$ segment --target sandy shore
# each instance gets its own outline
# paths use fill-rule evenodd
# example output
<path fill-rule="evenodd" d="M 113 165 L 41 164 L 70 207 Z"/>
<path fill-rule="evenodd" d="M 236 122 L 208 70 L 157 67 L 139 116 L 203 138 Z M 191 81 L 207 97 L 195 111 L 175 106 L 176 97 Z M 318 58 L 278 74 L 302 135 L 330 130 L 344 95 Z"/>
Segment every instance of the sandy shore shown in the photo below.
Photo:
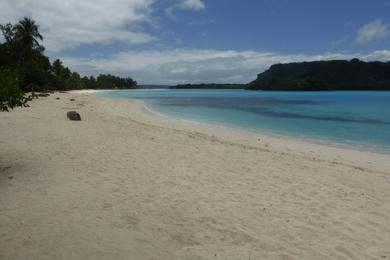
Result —
<path fill-rule="evenodd" d="M 359 151 L 287 139 L 206 127 L 153 116 L 132 102 L 99 98 L 82 93 L 55 93 L 31 102 L 31 107 L 0 114 L 0 259 L 246 259 L 390 259 L 390 155 Z M 67 120 L 65 113 L 70 110 L 78 110 L 84 121 L 74 122 Z"/>

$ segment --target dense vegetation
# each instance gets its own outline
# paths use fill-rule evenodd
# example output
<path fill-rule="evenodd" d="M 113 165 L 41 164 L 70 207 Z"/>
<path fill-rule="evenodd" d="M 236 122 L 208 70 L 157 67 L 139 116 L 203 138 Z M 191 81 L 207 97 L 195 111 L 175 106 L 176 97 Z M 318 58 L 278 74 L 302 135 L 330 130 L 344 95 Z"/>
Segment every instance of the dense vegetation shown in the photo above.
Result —
<path fill-rule="evenodd" d="M 69 68 L 65 67 L 61 61 L 57 60 L 51 63 L 48 57 L 44 56 L 44 48 L 42 44 L 43 37 L 39 32 L 39 27 L 32 19 L 24 18 L 16 24 L 10 24 L 0 25 L 0 29 L 6 42 L 0 44 L 0 106 L 0 110 L 5 110 L 17 105 L 23 105 L 26 101 L 22 92 L 17 89 L 24 91 L 38 90 L 42 91 L 47 90 L 66 90 L 83 89 L 87 88 L 92 89 L 129 88 L 135 88 L 137 83 L 132 78 L 122 78 L 111 75 L 106 75 L 102 74 L 97 77 L 80 76 L 78 72 L 72 72 Z M 15 84 L 19 87 L 15 89 Z"/>
<path fill-rule="evenodd" d="M 172 89 L 243 89 L 247 86 L 246 85 L 242 84 L 217 84 L 213 83 L 207 84 L 203 83 L 201 84 L 182 84 L 170 87 Z"/>
<path fill-rule="evenodd" d="M 5 71 L 0 71 L 0 111 L 8 111 L 13 108 L 17 106 L 27 106 L 27 102 L 29 99 L 25 97 L 24 93 L 20 89 L 18 80 L 15 75 L 9 72 L 4 70 Z"/>
<path fill-rule="evenodd" d="M 254 90 L 303 90 L 307 91 L 314 90 L 390 90 L 390 62 L 364 62 L 357 59 L 353 59 L 350 61 L 343 60 L 321 61 L 271 65 L 270 69 L 258 75 L 256 80 L 248 84 L 247 89 Z"/>

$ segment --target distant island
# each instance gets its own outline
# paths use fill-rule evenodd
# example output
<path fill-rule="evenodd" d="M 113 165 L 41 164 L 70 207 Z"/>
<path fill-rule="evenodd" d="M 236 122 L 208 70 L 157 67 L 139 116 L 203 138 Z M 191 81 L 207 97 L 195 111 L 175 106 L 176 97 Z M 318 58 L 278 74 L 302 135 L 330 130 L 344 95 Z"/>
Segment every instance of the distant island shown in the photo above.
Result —
<path fill-rule="evenodd" d="M 358 59 L 340 60 L 301 62 L 282 64 L 274 64 L 269 69 L 258 75 L 257 79 L 247 84 L 217 84 L 213 83 L 191 84 L 181 84 L 169 87 L 171 89 L 236 89 L 259 90 L 275 90 L 298 91 L 319 91 L 342 90 L 390 90 L 390 62 L 381 62 L 377 61 L 371 62 L 365 62 Z"/>
<path fill-rule="evenodd" d="M 200 83 L 202 84 L 181 84 L 174 86 L 168 87 L 171 89 L 243 89 L 247 87 L 247 85 L 245 84 L 227 84 L 209 83 L 210 84 L 204 83 Z"/>
<path fill-rule="evenodd" d="M 308 91 L 345 90 L 390 90 L 390 62 L 364 62 L 358 59 L 353 59 L 349 61 L 345 60 L 317 61 L 282 64 L 277 64 L 273 65 L 266 71 L 258 75 L 257 79 L 247 85 L 246 89 L 251 90 L 285 90 Z"/>

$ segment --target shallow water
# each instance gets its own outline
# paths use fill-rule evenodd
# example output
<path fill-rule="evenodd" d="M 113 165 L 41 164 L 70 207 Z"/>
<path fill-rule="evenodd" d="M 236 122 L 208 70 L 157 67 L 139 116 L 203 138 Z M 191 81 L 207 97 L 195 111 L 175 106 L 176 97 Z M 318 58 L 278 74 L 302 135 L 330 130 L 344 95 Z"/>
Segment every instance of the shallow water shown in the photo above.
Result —
<path fill-rule="evenodd" d="M 112 98 L 131 99 L 141 100 L 151 109 L 166 115 L 184 119 L 226 126 L 242 128 L 257 131 L 328 141 L 345 144 L 362 145 L 375 149 L 390 151 L 390 92 L 380 91 L 346 91 L 324 92 L 289 92 L 230 90 L 126 90 L 122 91 L 111 91 L 95 93 L 95 95 Z"/>

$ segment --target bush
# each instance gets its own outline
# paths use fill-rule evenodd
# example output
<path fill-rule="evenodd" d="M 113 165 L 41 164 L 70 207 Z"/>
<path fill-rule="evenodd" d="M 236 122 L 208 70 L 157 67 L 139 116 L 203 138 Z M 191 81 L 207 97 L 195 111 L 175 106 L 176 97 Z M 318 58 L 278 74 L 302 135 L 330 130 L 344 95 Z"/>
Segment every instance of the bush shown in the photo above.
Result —
<path fill-rule="evenodd" d="M 8 110 L 18 106 L 23 107 L 28 106 L 26 102 L 30 100 L 25 97 L 24 93 L 21 91 L 17 77 L 12 73 L 8 71 L 4 70 L 0 70 L 0 111 L 10 111 Z"/>

